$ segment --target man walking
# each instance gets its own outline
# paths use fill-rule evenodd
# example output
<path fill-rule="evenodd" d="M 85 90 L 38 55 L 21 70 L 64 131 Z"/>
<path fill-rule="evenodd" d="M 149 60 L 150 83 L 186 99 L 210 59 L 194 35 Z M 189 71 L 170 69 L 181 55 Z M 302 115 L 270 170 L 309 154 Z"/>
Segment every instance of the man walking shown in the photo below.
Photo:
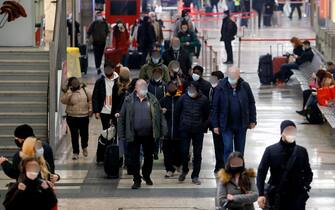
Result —
<path fill-rule="evenodd" d="M 223 63 L 225 64 L 233 64 L 233 55 L 232 46 L 231 42 L 235 39 L 235 35 L 237 34 L 237 26 L 235 22 L 230 18 L 230 12 L 231 11 L 227 10 L 224 12 L 222 25 L 221 30 L 221 37 L 220 41 L 223 41 L 225 45 L 226 55 L 227 53 L 227 58 L 226 62 Z"/>

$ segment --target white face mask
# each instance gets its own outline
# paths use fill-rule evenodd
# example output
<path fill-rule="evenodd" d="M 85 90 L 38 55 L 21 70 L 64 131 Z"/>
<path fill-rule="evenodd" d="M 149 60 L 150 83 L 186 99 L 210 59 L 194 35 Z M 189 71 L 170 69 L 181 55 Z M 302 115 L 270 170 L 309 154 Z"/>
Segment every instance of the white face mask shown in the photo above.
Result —
<path fill-rule="evenodd" d="M 200 79 L 200 75 L 193 73 L 192 76 L 193 81 L 198 81 Z"/>
<path fill-rule="evenodd" d="M 152 60 L 154 64 L 158 64 L 160 60 L 160 58 L 152 58 Z"/>
<path fill-rule="evenodd" d="M 40 147 L 37 151 L 36 149 L 36 157 L 42 157 L 44 154 L 44 150 L 42 146 L 41 149 Z"/>
<path fill-rule="evenodd" d="M 287 135 L 286 134 L 285 139 L 288 143 L 294 143 L 296 138 L 296 136 L 294 135 Z"/>
<path fill-rule="evenodd" d="M 213 88 L 217 87 L 218 83 L 219 82 L 213 82 L 215 83 L 211 83 L 211 84 Z"/>
<path fill-rule="evenodd" d="M 236 85 L 238 81 L 237 79 L 233 79 L 229 77 L 228 78 L 228 82 L 232 85 Z"/>
<path fill-rule="evenodd" d="M 179 72 L 179 68 L 175 68 L 174 67 L 173 72 L 178 73 Z"/>
<path fill-rule="evenodd" d="M 31 180 L 35 180 L 38 176 L 39 173 L 37 172 L 26 172 L 26 177 L 30 179 Z"/>
<path fill-rule="evenodd" d="M 103 20 L 103 17 L 101 16 L 96 16 L 96 20 L 101 21 Z"/>
<path fill-rule="evenodd" d="M 141 88 L 138 93 L 139 95 L 145 97 L 147 95 L 148 91 L 148 89 L 146 88 Z"/>
<path fill-rule="evenodd" d="M 190 91 L 187 92 L 188 94 L 191 98 L 195 98 L 196 97 L 196 93 L 194 93 Z"/>

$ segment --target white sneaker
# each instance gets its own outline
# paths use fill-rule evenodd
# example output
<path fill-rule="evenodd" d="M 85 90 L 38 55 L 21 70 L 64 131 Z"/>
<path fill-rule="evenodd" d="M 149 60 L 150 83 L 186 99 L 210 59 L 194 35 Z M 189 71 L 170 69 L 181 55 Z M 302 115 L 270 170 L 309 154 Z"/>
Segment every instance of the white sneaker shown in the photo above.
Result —
<path fill-rule="evenodd" d="M 78 160 L 79 158 L 79 154 L 73 154 L 72 159 L 73 160 Z"/>
<path fill-rule="evenodd" d="M 165 178 L 170 178 L 174 176 L 174 173 L 172 171 L 168 171 L 165 176 Z"/>

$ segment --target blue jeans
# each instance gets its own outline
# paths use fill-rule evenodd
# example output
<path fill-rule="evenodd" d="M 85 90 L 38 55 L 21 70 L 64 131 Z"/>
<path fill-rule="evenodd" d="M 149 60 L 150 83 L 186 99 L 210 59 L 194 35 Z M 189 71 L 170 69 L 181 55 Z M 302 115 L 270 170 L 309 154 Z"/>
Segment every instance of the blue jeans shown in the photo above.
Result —
<path fill-rule="evenodd" d="M 195 133 L 187 131 L 183 131 L 180 135 L 181 139 L 181 151 L 182 159 L 183 173 L 186 174 L 189 172 L 188 163 L 190 158 L 189 155 L 189 151 L 191 142 L 192 140 L 193 150 L 193 171 L 191 176 L 192 180 L 194 178 L 198 178 L 201 169 L 202 155 L 202 151 L 204 134 L 203 133 L 195 132 Z"/>
<path fill-rule="evenodd" d="M 289 64 L 283 64 L 280 69 L 280 70 L 275 76 L 275 81 L 276 79 L 287 82 L 293 74 L 292 69 L 296 69 L 299 70 L 299 65 L 295 63 L 291 63 Z"/>
<path fill-rule="evenodd" d="M 236 129 L 228 128 L 222 132 L 222 136 L 224 147 L 224 163 L 227 163 L 227 160 L 229 156 L 233 151 L 237 151 L 242 153 L 243 156 L 244 152 L 246 140 L 246 137 L 247 129 L 245 128 Z"/>

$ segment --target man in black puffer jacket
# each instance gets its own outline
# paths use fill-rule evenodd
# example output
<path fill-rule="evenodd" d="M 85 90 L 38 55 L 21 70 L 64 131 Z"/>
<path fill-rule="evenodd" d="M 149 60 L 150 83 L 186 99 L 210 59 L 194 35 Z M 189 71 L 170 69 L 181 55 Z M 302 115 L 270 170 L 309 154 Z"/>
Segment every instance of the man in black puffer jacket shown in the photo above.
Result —
<path fill-rule="evenodd" d="M 203 144 L 204 132 L 207 128 L 207 122 L 209 115 L 209 102 L 208 98 L 201 93 L 198 83 L 192 82 L 188 88 L 187 94 L 184 94 L 179 100 L 177 104 L 176 116 L 178 116 L 180 136 L 181 140 L 182 161 L 183 169 L 182 173 L 179 178 L 180 182 L 184 181 L 189 170 L 188 166 L 189 158 L 189 151 L 191 140 L 192 140 L 194 160 L 193 161 L 193 171 L 191 177 L 194 184 L 200 185 L 199 176 L 201 166 L 202 156 L 201 158 L 202 148 Z"/>

